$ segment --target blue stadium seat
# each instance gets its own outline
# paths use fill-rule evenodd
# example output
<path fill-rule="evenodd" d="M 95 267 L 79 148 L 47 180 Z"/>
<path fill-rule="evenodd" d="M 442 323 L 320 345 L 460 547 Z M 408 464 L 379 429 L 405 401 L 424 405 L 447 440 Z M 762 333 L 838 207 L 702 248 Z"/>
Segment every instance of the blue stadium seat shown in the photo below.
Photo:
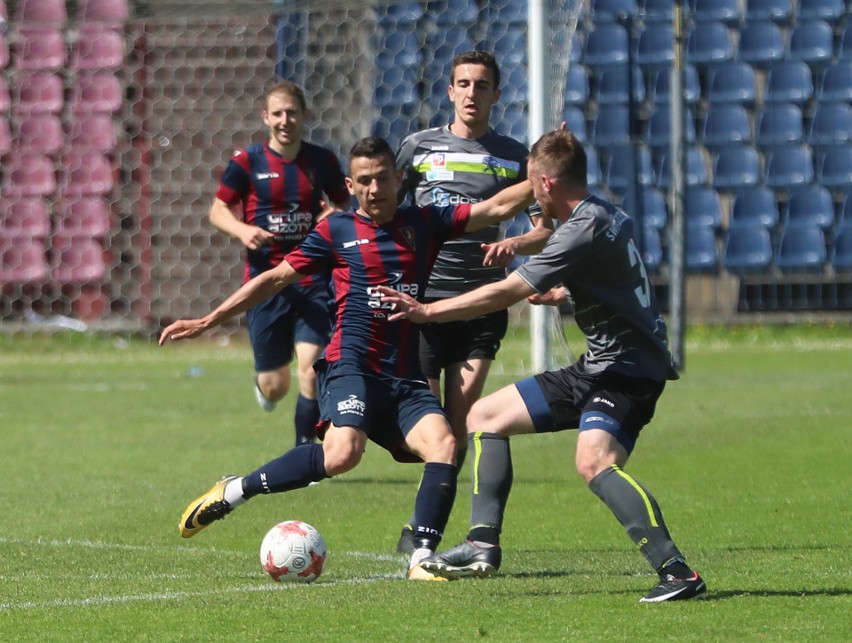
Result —
<path fill-rule="evenodd" d="M 826 68 L 822 80 L 817 96 L 817 101 L 821 103 L 830 102 L 839 102 L 852 103 L 852 61 L 840 61 Z"/>
<path fill-rule="evenodd" d="M 376 48 L 376 63 L 379 70 L 389 69 L 401 66 L 406 67 L 418 67 L 422 61 L 422 53 L 417 34 L 413 31 L 405 29 L 395 29 L 388 31 L 378 30 L 374 38 L 374 44 Z"/>
<path fill-rule="evenodd" d="M 804 140 L 804 129 L 802 111 L 798 106 L 791 104 L 767 104 L 761 112 L 756 115 L 756 129 L 755 140 L 758 146 L 764 149 L 800 143 Z"/>
<path fill-rule="evenodd" d="M 572 63 L 578 63 L 582 61 L 584 42 L 584 34 L 580 30 L 580 25 L 578 25 L 577 29 L 573 32 L 570 43 L 569 60 Z"/>
<path fill-rule="evenodd" d="M 444 27 L 455 25 L 471 25 L 476 21 L 479 10 L 476 0 L 430 0 L 427 6 L 428 13 L 433 17 L 437 25 Z"/>
<path fill-rule="evenodd" d="M 813 114 L 807 140 L 813 147 L 824 147 L 847 143 L 852 144 L 852 107 L 847 103 L 833 103 L 817 104 Z"/>
<path fill-rule="evenodd" d="M 639 146 L 635 153 L 638 158 L 638 167 L 634 168 L 634 150 L 633 146 L 611 149 L 608 161 L 603 172 L 603 178 L 605 185 L 612 191 L 622 195 L 630 185 L 649 186 L 653 184 L 654 176 L 650 149 L 644 146 Z"/>
<path fill-rule="evenodd" d="M 706 164 L 705 154 L 703 150 L 697 146 L 689 145 L 686 150 L 687 167 L 686 168 L 686 180 L 687 186 L 699 186 L 706 185 L 708 180 L 708 174 Z M 663 190 L 668 190 L 671 186 L 672 175 L 671 170 L 671 158 L 670 153 L 667 149 L 661 155 L 657 164 L 656 181 L 656 186 Z"/>
<path fill-rule="evenodd" d="M 725 104 L 715 105 L 711 104 L 704 121 L 700 142 L 712 150 L 735 144 L 745 144 L 753 142 L 748 112 L 741 104 Z"/>
<path fill-rule="evenodd" d="M 412 104 L 406 105 L 393 105 L 380 107 L 376 110 L 377 115 L 371 128 L 371 134 L 385 138 L 393 149 L 398 149 L 403 138 L 417 130 L 416 106 Z"/>
<path fill-rule="evenodd" d="M 725 247 L 723 259 L 724 268 L 729 271 L 738 274 L 759 273 L 768 271 L 771 267 L 773 262 L 773 248 L 769 230 L 763 225 L 730 225 L 725 237 Z"/>
<path fill-rule="evenodd" d="M 756 148 L 750 145 L 741 145 L 722 148 L 714 156 L 714 173 L 713 184 L 716 189 L 722 191 L 734 191 L 758 185 L 762 181 L 762 176 L 760 155 Z"/>
<path fill-rule="evenodd" d="M 773 64 L 769 69 L 764 94 L 764 101 L 774 103 L 781 102 L 792 103 L 801 107 L 812 98 L 814 91 L 813 75 L 809 66 L 801 61 L 781 61 Z"/>
<path fill-rule="evenodd" d="M 401 104 L 410 105 L 419 102 L 418 90 L 417 69 L 413 67 L 392 67 L 379 72 L 376 77 L 376 83 L 373 96 L 373 104 L 379 106 L 392 106 Z"/>
<path fill-rule="evenodd" d="M 609 65 L 624 64 L 628 62 L 628 36 L 626 30 L 618 24 L 604 24 L 598 26 L 587 35 L 584 49 L 582 62 L 596 71 Z"/>
<path fill-rule="evenodd" d="M 824 232 L 819 226 L 806 224 L 788 224 L 784 229 L 781 238 L 776 259 L 776 264 L 782 271 L 795 272 L 821 272 L 827 259 L 827 250 Z"/>
<path fill-rule="evenodd" d="M 840 40 L 840 47 L 838 55 L 838 59 L 847 61 L 852 60 L 852 26 L 847 24 L 842 29 Z"/>
<path fill-rule="evenodd" d="M 718 64 L 733 60 L 735 56 L 730 33 L 727 26 L 719 22 L 696 23 L 687 36 L 686 53 L 687 61 L 697 67 Z"/>
<path fill-rule="evenodd" d="M 670 68 L 674 59 L 673 45 L 674 41 L 673 31 L 670 23 L 648 24 L 639 35 L 637 44 L 636 61 L 642 68 L 649 69 Z"/>
<path fill-rule="evenodd" d="M 798 3 L 797 15 L 800 20 L 805 20 L 820 19 L 832 22 L 838 21 L 845 16 L 847 10 L 843 0 L 799 0 Z"/>
<path fill-rule="evenodd" d="M 418 2 L 406 2 L 402 3 L 385 4 L 376 6 L 376 15 L 378 24 L 382 27 L 392 29 L 401 24 L 412 28 L 423 16 L 423 6 Z"/>
<path fill-rule="evenodd" d="M 781 30 L 775 23 L 767 21 L 763 22 L 746 22 L 740 31 L 739 52 L 739 60 L 746 62 L 756 67 L 765 67 L 774 62 L 784 59 L 785 55 L 785 47 Z"/>
<path fill-rule="evenodd" d="M 836 271 L 846 273 L 852 272 L 852 221 L 840 224 L 835 232 L 835 238 L 831 256 L 831 264 Z"/>
<path fill-rule="evenodd" d="M 616 147 L 630 144 L 630 118 L 628 108 L 622 105 L 604 105 L 599 108 L 592 122 L 591 141 L 596 147 Z"/>
<path fill-rule="evenodd" d="M 602 176 L 598 154 L 595 148 L 589 145 L 584 145 L 584 149 L 587 157 L 587 185 L 593 192 L 595 188 L 599 188 L 602 184 Z"/>
<path fill-rule="evenodd" d="M 651 84 L 651 100 L 656 106 L 670 104 L 671 94 L 670 86 L 671 76 L 671 70 L 667 68 L 663 68 L 653 72 L 653 80 Z M 701 91 L 698 73 L 694 66 L 690 65 L 686 65 L 684 69 L 684 75 L 683 92 L 685 101 L 688 106 L 693 107 L 699 100 L 701 96 Z"/>
<path fill-rule="evenodd" d="M 640 0 L 640 7 L 643 12 L 643 17 L 646 23 L 654 23 L 661 22 L 671 24 L 673 19 L 673 0 Z"/>
<path fill-rule="evenodd" d="M 813 155 L 809 147 L 805 145 L 799 145 L 768 152 L 766 164 L 765 185 L 777 191 L 789 191 L 803 185 L 807 185 L 813 182 L 815 173 Z"/>
<path fill-rule="evenodd" d="M 820 184 L 832 190 L 848 192 L 852 183 L 852 145 L 847 144 L 827 149 L 821 156 L 817 172 L 817 179 Z"/>
<path fill-rule="evenodd" d="M 609 22 L 617 22 L 624 16 L 638 14 L 638 8 L 636 0 L 591 0 L 591 4 L 590 19 L 592 23 L 599 24 Z"/>
<path fill-rule="evenodd" d="M 834 225 L 834 210 L 831 193 L 824 186 L 802 186 L 791 192 L 787 206 L 785 225 L 800 224 L 817 225 L 825 231 L 830 230 Z"/>
<path fill-rule="evenodd" d="M 629 65 L 619 65 L 605 68 L 599 74 L 595 92 L 595 98 L 598 104 L 608 104 L 613 103 L 628 104 L 630 100 L 629 87 Z M 633 68 L 633 98 L 637 105 L 645 100 L 645 87 L 642 72 L 637 66 Z"/>
<path fill-rule="evenodd" d="M 564 94 L 564 100 L 566 105 L 570 105 L 585 108 L 590 95 L 588 70 L 582 64 L 578 63 L 572 62 L 568 69 L 566 81 L 566 88 Z"/>
<path fill-rule="evenodd" d="M 754 106 L 757 95 L 757 83 L 754 69 L 749 63 L 736 61 L 722 64 L 711 70 L 707 97 L 710 103 L 738 103 L 748 106 Z"/>
<path fill-rule="evenodd" d="M 495 129 L 524 143 L 528 142 L 528 118 L 525 107 L 521 104 L 506 104 L 501 106 L 499 102 L 494 109 L 494 117 Z"/>
<path fill-rule="evenodd" d="M 671 122 L 671 113 L 668 106 L 664 106 L 656 108 L 648 119 L 644 141 L 654 148 L 667 148 L 670 146 L 672 129 Z M 685 133 L 687 143 L 691 144 L 696 141 L 696 134 L 693 116 L 689 109 L 685 115 Z"/>
<path fill-rule="evenodd" d="M 844 199 L 840 210 L 838 214 L 838 225 L 848 224 L 852 225 L 852 192 L 849 192 Z"/>
<path fill-rule="evenodd" d="M 509 65 L 526 63 L 527 41 L 527 32 L 526 25 L 513 24 L 505 25 L 498 23 L 489 23 L 489 28 L 486 35 L 486 41 L 490 46 L 501 67 Z"/>
<path fill-rule="evenodd" d="M 632 192 L 627 192 L 621 206 L 626 213 L 637 220 L 641 217 L 645 225 L 661 231 L 665 229 L 668 219 L 668 209 L 665 195 L 659 190 L 651 186 L 642 186 L 637 190 L 642 206 L 642 212 L 639 213 L 637 205 L 632 202 Z"/>
<path fill-rule="evenodd" d="M 663 255 L 660 231 L 654 228 L 644 226 L 643 230 L 642 245 L 641 249 L 642 253 L 642 259 L 647 271 L 652 274 L 656 274 L 658 272 L 663 260 Z"/>
<path fill-rule="evenodd" d="M 711 227 L 689 224 L 686 231 L 686 268 L 688 272 L 699 273 L 717 272 L 719 262 L 715 231 Z"/>
<path fill-rule="evenodd" d="M 484 18 L 485 24 L 505 23 L 516 25 L 520 24 L 524 26 L 527 22 L 527 3 L 513 0 L 490 0 L 485 6 L 485 14 Z"/>
<path fill-rule="evenodd" d="M 730 225 L 746 224 L 751 225 L 762 225 L 772 232 L 778 225 L 780 221 L 778 202 L 773 191 L 763 186 L 756 185 L 740 190 L 735 194 L 731 208 L 731 214 Z"/>
<path fill-rule="evenodd" d="M 507 103 L 526 103 L 528 99 L 528 82 L 529 74 L 525 64 L 513 64 L 515 65 L 501 66 L 501 93 L 500 100 Z"/>
<path fill-rule="evenodd" d="M 739 0 L 691 0 L 692 10 L 692 16 L 696 22 L 711 22 L 716 21 L 731 26 L 737 26 L 742 22 L 743 16 L 743 10 Z"/>
<path fill-rule="evenodd" d="M 771 21 L 780 24 L 789 24 L 793 15 L 792 0 L 747 0 L 745 17 L 747 22 L 758 21 Z"/>
<path fill-rule="evenodd" d="M 588 139 L 585 116 L 584 112 L 577 106 L 567 105 L 563 111 L 562 120 L 566 123 L 567 129 L 573 133 L 580 142 L 585 143 Z"/>
<path fill-rule="evenodd" d="M 721 200 L 718 193 L 712 188 L 698 185 L 687 187 L 686 198 L 686 215 L 688 225 L 694 225 L 708 227 L 718 231 L 722 226 L 722 211 Z"/>
<path fill-rule="evenodd" d="M 832 28 L 825 20 L 812 20 L 805 22 L 800 22 L 792 29 L 789 46 L 788 59 L 793 60 L 799 60 L 807 63 L 813 67 L 818 67 L 826 65 L 831 62 L 833 54 L 833 33 Z"/>

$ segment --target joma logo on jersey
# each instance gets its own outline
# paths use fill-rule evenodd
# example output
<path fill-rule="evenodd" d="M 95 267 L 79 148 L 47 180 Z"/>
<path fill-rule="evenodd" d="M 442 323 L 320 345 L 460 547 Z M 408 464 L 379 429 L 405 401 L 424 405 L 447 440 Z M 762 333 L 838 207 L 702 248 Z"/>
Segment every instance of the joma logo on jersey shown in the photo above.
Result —
<path fill-rule="evenodd" d="M 274 172 L 267 173 L 256 173 L 256 180 L 266 180 L 270 179 L 279 178 L 281 174 Z"/>
<path fill-rule="evenodd" d="M 348 241 L 343 243 L 342 246 L 344 249 L 352 247 L 369 243 L 369 239 L 355 239 L 357 240 Z"/>
<path fill-rule="evenodd" d="M 338 402 L 337 407 L 337 411 L 342 414 L 353 414 L 363 416 L 365 411 L 366 405 L 362 400 L 358 399 L 356 395 L 352 394 L 345 400 Z"/>

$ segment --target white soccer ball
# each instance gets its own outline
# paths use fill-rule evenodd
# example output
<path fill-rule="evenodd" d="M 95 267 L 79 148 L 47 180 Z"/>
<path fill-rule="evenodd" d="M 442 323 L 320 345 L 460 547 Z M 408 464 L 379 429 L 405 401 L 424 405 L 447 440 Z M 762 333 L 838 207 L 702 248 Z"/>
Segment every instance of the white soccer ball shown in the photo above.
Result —
<path fill-rule="evenodd" d="M 260 548 L 260 561 L 264 570 L 277 582 L 290 582 L 311 583 L 321 575 L 327 556 L 326 546 L 321 534 L 312 526 L 297 519 L 278 523 L 265 535 Z"/>

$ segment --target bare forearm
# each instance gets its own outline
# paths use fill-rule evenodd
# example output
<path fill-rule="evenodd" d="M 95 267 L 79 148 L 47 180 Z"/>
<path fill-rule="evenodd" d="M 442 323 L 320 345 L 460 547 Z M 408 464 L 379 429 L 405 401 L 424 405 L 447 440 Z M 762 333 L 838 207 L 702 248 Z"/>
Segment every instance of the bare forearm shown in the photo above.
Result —
<path fill-rule="evenodd" d="M 538 254 L 542 250 L 553 231 L 546 225 L 540 225 L 519 236 L 511 239 L 515 244 L 515 250 L 516 254 L 528 256 Z"/>
<path fill-rule="evenodd" d="M 439 300 L 425 305 L 427 321 L 434 322 L 445 322 L 472 318 L 505 309 L 527 296 L 524 286 L 519 279 L 510 277 L 503 281 L 483 286 L 458 296 L 448 299 Z"/>
<path fill-rule="evenodd" d="M 475 204 L 471 208 L 471 213 L 466 232 L 472 232 L 492 224 L 507 220 L 529 207 L 534 201 L 532 189 L 532 185 L 528 179 L 505 189 L 488 199 Z"/>

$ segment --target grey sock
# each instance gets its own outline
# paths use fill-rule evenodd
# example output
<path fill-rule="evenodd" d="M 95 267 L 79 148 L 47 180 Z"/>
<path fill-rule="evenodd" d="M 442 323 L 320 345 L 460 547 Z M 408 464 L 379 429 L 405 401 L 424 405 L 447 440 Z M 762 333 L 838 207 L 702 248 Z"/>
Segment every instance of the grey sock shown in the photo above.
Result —
<path fill-rule="evenodd" d="M 480 432 L 468 434 L 468 450 L 471 456 L 472 475 L 471 480 L 471 528 L 487 526 L 501 531 L 504 513 L 513 482 L 513 470 L 509 439 L 497 434 Z"/>

